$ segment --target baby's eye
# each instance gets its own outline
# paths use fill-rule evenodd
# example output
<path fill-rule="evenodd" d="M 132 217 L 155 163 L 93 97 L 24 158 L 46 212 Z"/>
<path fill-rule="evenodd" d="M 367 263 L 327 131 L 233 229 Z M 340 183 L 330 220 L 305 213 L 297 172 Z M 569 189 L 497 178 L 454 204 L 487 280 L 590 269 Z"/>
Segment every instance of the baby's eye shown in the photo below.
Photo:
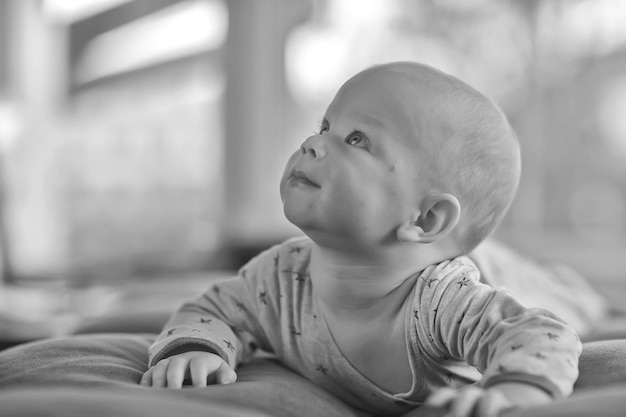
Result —
<path fill-rule="evenodd" d="M 328 122 L 324 121 L 323 121 L 321 125 L 319 130 L 319 134 L 323 134 L 329 131 L 329 127 Z"/>
<path fill-rule="evenodd" d="M 348 145 L 360 147 L 368 149 L 370 145 L 368 138 L 363 134 L 360 132 L 356 131 L 351 133 L 346 137 L 345 141 Z"/>

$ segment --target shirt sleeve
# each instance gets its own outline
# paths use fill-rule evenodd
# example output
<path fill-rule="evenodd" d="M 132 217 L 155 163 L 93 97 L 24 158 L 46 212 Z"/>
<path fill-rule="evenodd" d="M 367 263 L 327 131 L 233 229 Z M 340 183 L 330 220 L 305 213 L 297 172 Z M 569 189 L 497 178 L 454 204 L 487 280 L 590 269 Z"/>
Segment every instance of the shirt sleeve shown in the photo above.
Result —
<path fill-rule="evenodd" d="M 234 367 L 250 358 L 257 348 L 272 351 L 259 319 L 259 308 L 272 302 L 272 296 L 260 282 L 266 273 L 271 273 L 270 268 L 274 263 L 275 247 L 256 257 L 238 271 L 236 276 L 215 282 L 200 296 L 183 304 L 168 321 L 149 350 L 149 365 L 152 366 L 162 359 L 182 351 L 201 350 L 213 352 L 222 357 L 230 366 Z"/>
<path fill-rule="evenodd" d="M 426 351 L 435 358 L 446 358 L 462 360 L 478 369 L 483 375 L 480 385 L 486 387 L 502 382 L 522 382 L 537 386 L 556 398 L 571 394 L 578 372 L 578 361 L 582 348 L 579 337 L 571 327 L 547 310 L 526 308 L 504 289 L 494 289 L 479 282 L 479 271 L 468 258 L 462 257 L 426 269 L 418 278 L 415 304 L 418 335 Z"/>

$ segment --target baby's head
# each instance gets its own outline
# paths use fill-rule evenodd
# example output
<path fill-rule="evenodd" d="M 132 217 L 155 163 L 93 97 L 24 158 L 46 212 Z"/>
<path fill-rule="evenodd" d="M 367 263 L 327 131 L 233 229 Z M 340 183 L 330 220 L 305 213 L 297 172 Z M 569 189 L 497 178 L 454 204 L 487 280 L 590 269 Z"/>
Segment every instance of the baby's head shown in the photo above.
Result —
<path fill-rule="evenodd" d="M 308 138 L 290 159 L 281 182 L 281 193 L 287 218 L 313 238 L 332 244 L 342 240 L 380 244 L 392 241 L 427 243 L 443 242 L 455 252 L 462 253 L 469 251 L 488 236 L 501 221 L 514 197 L 520 177 L 520 154 L 517 139 L 502 111 L 491 100 L 456 78 L 424 65 L 408 62 L 398 62 L 373 67 L 361 72 L 350 79 L 342 86 L 328 108 L 319 133 Z"/>
<path fill-rule="evenodd" d="M 493 101 L 463 82 L 449 75 L 430 67 L 408 62 L 399 62 L 372 68 L 371 72 L 382 71 L 402 82 L 406 88 L 406 99 L 413 103 L 416 141 L 421 151 L 419 171 L 430 184 L 434 192 L 450 193 L 458 199 L 461 209 L 459 221 L 452 233 L 464 251 L 469 251 L 485 239 L 498 225 L 506 213 L 517 191 L 521 170 L 520 152 L 518 140 L 505 115 Z"/>

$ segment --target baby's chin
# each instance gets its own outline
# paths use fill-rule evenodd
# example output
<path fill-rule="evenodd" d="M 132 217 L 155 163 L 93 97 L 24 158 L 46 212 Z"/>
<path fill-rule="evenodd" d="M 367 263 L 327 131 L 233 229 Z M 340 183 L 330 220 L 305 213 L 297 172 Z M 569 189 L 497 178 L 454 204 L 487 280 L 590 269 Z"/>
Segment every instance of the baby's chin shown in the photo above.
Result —
<path fill-rule="evenodd" d="M 286 191 L 287 180 L 286 176 L 283 176 L 280 181 L 279 188 L 279 192 L 281 201 L 284 207 L 285 203 L 285 199 Z"/>
<path fill-rule="evenodd" d="M 319 226 L 312 217 L 310 211 L 306 211 L 301 207 L 294 207 L 290 205 L 288 201 L 283 200 L 283 213 L 287 221 L 297 228 L 305 234 L 309 235 L 311 231 L 319 228 Z"/>
<path fill-rule="evenodd" d="M 288 222 L 299 228 L 301 228 L 300 223 L 301 225 L 302 221 L 301 217 L 295 210 L 291 208 L 287 201 L 283 198 L 282 200 L 283 206 L 283 213 Z"/>

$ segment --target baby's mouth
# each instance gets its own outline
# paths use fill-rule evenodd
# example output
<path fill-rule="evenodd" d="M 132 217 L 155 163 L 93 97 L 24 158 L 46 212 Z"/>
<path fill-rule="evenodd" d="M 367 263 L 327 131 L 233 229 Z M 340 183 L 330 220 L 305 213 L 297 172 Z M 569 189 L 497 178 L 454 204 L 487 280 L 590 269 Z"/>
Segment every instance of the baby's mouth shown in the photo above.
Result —
<path fill-rule="evenodd" d="M 318 184 L 312 181 L 303 171 L 299 170 L 293 170 L 289 179 L 290 182 L 294 182 L 294 183 L 306 185 L 314 187 L 321 188 Z"/>

